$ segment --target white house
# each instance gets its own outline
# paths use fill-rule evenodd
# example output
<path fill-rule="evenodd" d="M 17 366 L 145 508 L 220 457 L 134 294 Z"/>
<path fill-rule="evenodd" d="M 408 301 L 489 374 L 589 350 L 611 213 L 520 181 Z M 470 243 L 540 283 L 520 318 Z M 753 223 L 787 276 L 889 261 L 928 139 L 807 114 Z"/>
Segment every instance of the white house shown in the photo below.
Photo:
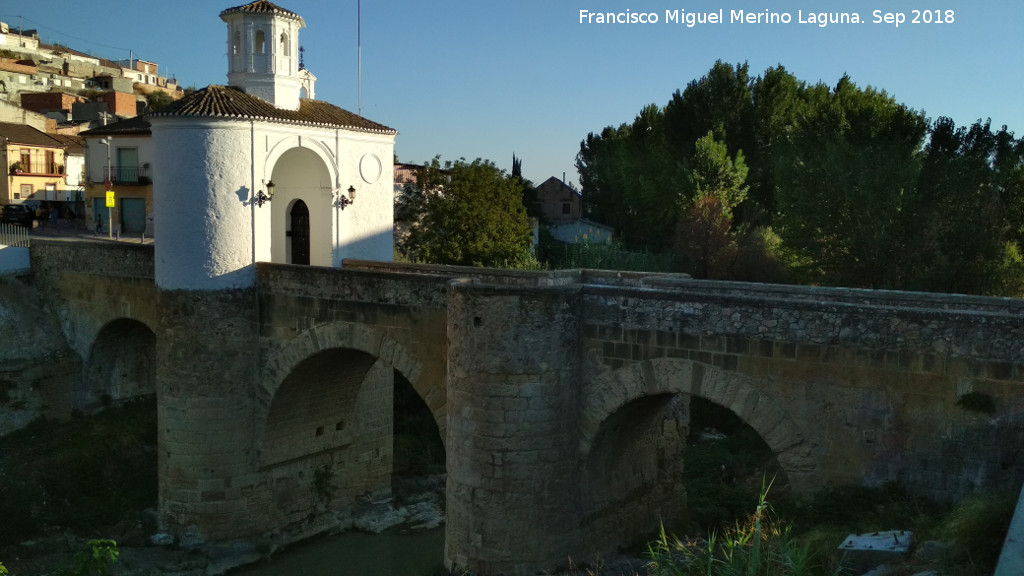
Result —
<path fill-rule="evenodd" d="M 208 86 L 149 116 L 156 166 L 153 178 L 157 284 L 163 289 L 218 290 L 251 286 L 255 279 L 255 261 L 339 267 L 344 258 L 392 259 L 392 161 L 396 131 L 330 104 L 302 96 L 312 96 L 314 77 L 300 66 L 299 30 L 306 26 L 302 16 L 264 0 L 224 10 L 219 16 L 227 24 L 228 86 Z"/>
<path fill-rule="evenodd" d="M 86 145 L 86 156 L 84 194 L 86 224 L 90 230 L 113 230 L 123 234 L 153 236 L 154 189 L 152 179 L 157 157 L 154 149 L 149 121 L 142 117 L 136 117 L 98 127 L 81 133 Z M 115 197 L 115 206 L 109 209 L 106 202 L 107 190 L 106 182 L 110 182 L 110 187 Z"/>

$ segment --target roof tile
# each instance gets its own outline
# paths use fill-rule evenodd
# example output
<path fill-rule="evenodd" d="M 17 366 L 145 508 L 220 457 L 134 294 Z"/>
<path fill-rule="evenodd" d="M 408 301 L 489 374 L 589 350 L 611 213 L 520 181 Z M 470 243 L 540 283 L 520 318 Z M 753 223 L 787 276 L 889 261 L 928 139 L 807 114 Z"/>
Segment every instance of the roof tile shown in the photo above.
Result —
<path fill-rule="evenodd" d="M 206 117 L 263 120 L 314 126 L 326 126 L 364 132 L 387 134 L 397 134 L 395 130 L 323 101 L 304 99 L 300 100 L 300 108 L 296 111 L 282 109 L 274 106 L 258 97 L 250 95 L 237 88 L 212 85 L 195 92 L 175 102 L 163 110 L 150 115 L 154 117 Z"/>

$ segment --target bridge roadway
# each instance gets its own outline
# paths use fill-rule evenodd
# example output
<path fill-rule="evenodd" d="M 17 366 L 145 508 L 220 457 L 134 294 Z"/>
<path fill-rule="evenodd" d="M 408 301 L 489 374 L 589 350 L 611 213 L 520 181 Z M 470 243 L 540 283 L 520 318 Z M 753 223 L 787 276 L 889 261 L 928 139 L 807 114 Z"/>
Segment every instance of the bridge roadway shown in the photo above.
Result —
<path fill-rule="evenodd" d="M 696 281 L 683 276 L 593 271 L 522 272 L 355 261 L 333 269 L 258 263 L 255 289 L 216 292 L 158 291 L 153 282 L 153 252 L 149 246 L 35 241 L 31 250 L 33 283 L 60 318 L 64 337 L 85 363 L 83 381 L 73 392 L 77 406 L 153 392 L 158 397 L 160 510 L 165 528 L 186 537 L 212 541 L 242 538 L 290 541 L 332 528 L 361 495 L 388 493 L 392 468 L 393 378 L 408 379 L 434 417 L 447 457 L 446 565 L 484 574 L 531 574 L 573 558 L 586 560 L 683 513 L 687 498 L 681 487 L 691 397 L 701 397 L 732 411 L 754 428 L 774 451 L 793 489 L 806 492 L 831 483 L 898 483 L 935 499 L 956 500 L 979 488 L 1018 483 L 1024 476 L 1021 385 L 1024 372 L 1024 301 L 966 296 Z"/>

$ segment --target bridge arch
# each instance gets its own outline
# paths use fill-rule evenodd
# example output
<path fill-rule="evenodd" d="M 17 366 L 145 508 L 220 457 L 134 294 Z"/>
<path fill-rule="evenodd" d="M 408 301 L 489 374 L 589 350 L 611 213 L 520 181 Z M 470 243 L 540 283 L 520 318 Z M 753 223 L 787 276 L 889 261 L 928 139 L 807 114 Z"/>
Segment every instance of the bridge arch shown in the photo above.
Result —
<path fill-rule="evenodd" d="M 361 352 L 396 370 L 410 383 L 422 399 L 429 402 L 437 393 L 433 384 L 421 378 L 424 371 L 423 363 L 418 359 L 398 340 L 378 329 L 362 324 L 338 321 L 315 326 L 308 329 L 269 356 L 261 373 L 259 388 L 260 401 L 268 409 L 287 377 L 308 359 L 322 352 L 334 349 Z M 446 437 L 445 406 L 432 407 L 431 411 L 443 441 Z M 257 423 L 260 430 L 265 423 L 266 410 L 263 421 Z"/>
<path fill-rule="evenodd" d="M 72 409 L 90 413 L 101 409 L 112 402 L 123 401 L 156 394 L 156 337 L 154 331 L 144 322 L 130 318 L 116 318 L 101 326 L 93 336 L 83 369 L 83 374 L 72 397 Z"/>
<path fill-rule="evenodd" d="M 813 442 L 787 411 L 750 376 L 681 358 L 656 358 L 628 365 L 613 371 L 604 372 L 586 385 L 580 419 L 580 450 L 585 459 L 590 458 L 599 434 L 609 418 L 639 400 L 666 395 L 685 394 L 703 398 L 730 410 L 757 432 L 773 452 L 796 490 L 804 488 L 813 469 L 809 448 Z"/>
<path fill-rule="evenodd" d="M 260 407 L 254 415 L 255 463 L 263 478 L 264 495 L 258 499 L 267 510 L 271 526 L 292 526 L 307 522 L 331 521 L 332 512 L 352 507 L 356 498 L 367 494 L 390 493 L 394 471 L 393 412 L 395 378 L 400 375 L 416 389 L 423 368 L 402 345 L 382 331 L 367 326 L 345 322 L 334 322 L 311 327 L 269 356 L 259 386 Z M 438 414 L 426 416 L 437 422 Z"/>

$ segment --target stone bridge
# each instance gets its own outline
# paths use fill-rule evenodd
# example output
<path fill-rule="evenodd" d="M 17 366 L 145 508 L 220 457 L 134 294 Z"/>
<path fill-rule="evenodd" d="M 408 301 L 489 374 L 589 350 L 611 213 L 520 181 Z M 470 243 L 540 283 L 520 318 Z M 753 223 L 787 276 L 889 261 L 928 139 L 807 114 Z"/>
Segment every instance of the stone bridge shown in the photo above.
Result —
<path fill-rule="evenodd" d="M 956 500 L 975 490 L 1024 478 L 1022 414 L 1024 369 L 1024 302 L 1012 299 L 697 281 L 680 276 L 578 270 L 540 273 L 347 261 L 343 270 L 256 263 L 257 288 L 216 292 L 162 291 L 153 285 L 153 250 L 140 246 L 40 241 L 31 246 L 32 284 L 56 316 L 69 347 L 80 355 L 83 375 L 70 392 L 72 408 L 90 410 L 112 399 L 155 393 L 158 405 L 160 512 L 168 531 L 204 540 L 295 539 L 329 529 L 363 494 L 388 494 L 392 469 L 393 379 L 406 378 L 432 414 L 446 450 L 447 490 L 446 565 L 484 574 L 532 574 L 572 558 L 585 560 L 682 515 L 687 501 L 682 484 L 691 397 L 701 397 L 730 410 L 755 429 L 773 450 L 793 489 L 806 492 L 830 484 L 896 482 L 939 500 Z"/>

